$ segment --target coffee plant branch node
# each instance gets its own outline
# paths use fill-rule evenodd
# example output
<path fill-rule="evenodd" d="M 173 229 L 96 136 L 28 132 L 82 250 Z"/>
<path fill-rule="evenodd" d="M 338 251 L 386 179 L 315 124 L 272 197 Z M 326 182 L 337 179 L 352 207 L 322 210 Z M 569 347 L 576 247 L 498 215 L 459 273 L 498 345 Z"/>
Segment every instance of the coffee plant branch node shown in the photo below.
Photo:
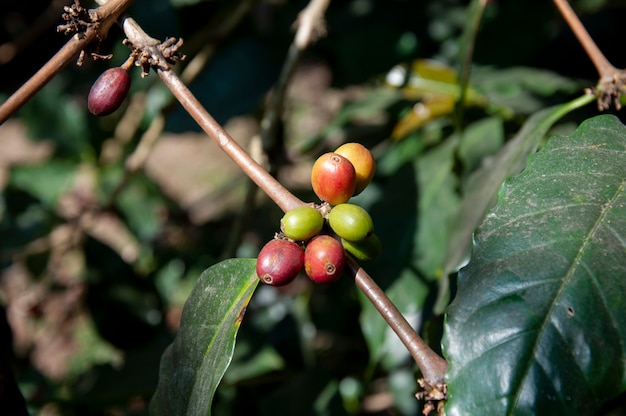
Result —
<path fill-rule="evenodd" d="M 587 89 L 585 93 L 595 95 L 597 98 L 597 103 L 599 111 L 604 111 L 609 109 L 612 103 L 616 110 L 621 110 L 621 96 L 626 93 L 626 70 L 620 70 L 616 69 L 611 76 L 602 77 L 596 87 Z"/>
<path fill-rule="evenodd" d="M 187 57 L 178 51 L 183 44 L 183 39 L 169 38 L 162 42 L 150 37 L 144 33 L 137 31 L 138 25 L 125 25 L 125 28 L 130 26 L 132 29 L 126 31 L 127 38 L 122 43 L 131 49 L 130 59 L 134 61 L 136 66 L 141 67 L 141 76 L 145 78 L 150 72 L 150 67 L 159 67 L 165 70 L 169 69 L 169 65 L 173 65 Z"/>
<path fill-rule="evenodd" d="M 416 380 L 422 389 L 422 390 L 415 395 L 418 400 L 425 402 L 422 414 L 427 415 L 434 411 L 439 415 L 444 415 L 444 408 L 447 397 L 447 383 L 438 383 L 432 384 L 422 379 Z"/>

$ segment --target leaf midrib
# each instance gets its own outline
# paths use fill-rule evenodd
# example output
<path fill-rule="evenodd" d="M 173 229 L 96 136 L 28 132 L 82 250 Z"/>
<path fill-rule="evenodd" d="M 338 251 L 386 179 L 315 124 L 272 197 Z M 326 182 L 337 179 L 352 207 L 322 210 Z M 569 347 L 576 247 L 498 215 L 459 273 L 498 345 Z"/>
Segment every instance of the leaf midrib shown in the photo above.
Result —
<path fill-rule="evenodd" d="M 555 308 L 565 289 L 570 282 L 579 264 L 584 253 L 596 232 L 602 223 L 608 212 L 613 206 L 613 204 L 624 191 L 626 184 L 626 180 L 623 180 L 610 200 L 605 204 L 603 204 L 599 216 L 587 234 L 584 241 L 573 260 L 572 264 L 565 275 L 562 283 L 557 292 L 553 302 L 552 302 L 538 331 L 538 335 L 533 343 L 531 358 L 524 369 L 522 377 L 520 378 L 521 382 L 516 390 L 514 399 L 506 414 L 512 415 L 518 404 L 522 390 L 523 383 L 527 378 L 537 353 L 541 340 Z"/>
<path fill-rule="evenodd" d="M 228 313 L 224 315 L 224 317 L 219 323 L 217 332 L 216 330 L 213 336 L 208 344 L 203 357 L 200 367 L 201 368 L 207 357 L 218 339 L 218 335 L 222 334 L 225 326 L 225 322 L 229 320 L 232 315 L 234 309 L 241 309 L 241 304 L 242 294 L 247 293 L 251 285 L 254 285 L 258 281 L 251 279 L 249 279 L 247 284 L 239 292 L 237 297 L 238 301 L 232 303 L 230 308 L 228 309 Z M 193 387 L 190 393 L 185 410 L 185 415 L 189 414 L 190 405 L 197 402 L 198 394 L 196 392 L 196 387 L 198 384 L 198 380 L 200 373 L 199 369 L 196 369 L 194 377 Z M 209 403 L 208 415 L 211 415 Z M 212 402 L 213 391 L 211 394 L 210 402 Z M 248 301 L 252 297 L 248 295 Z"/>

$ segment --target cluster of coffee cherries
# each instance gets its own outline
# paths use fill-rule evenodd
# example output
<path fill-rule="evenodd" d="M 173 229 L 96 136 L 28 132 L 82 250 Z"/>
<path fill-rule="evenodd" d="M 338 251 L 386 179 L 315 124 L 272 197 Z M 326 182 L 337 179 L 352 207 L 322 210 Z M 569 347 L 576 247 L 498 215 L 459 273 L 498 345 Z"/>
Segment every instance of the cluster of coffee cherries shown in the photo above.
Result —
<path fill-rule="evenodd" d="M 259 253 L 256 266 L 257 275 L 262 282 L 275 286 L 283 286 L 294 280 L 303 268 L 308 277 L 316 283 L 329 283 L 338 279 L 344 270 L 347 252 L 362 261 L 372 260 L 380 254 L 381 244 L 373 229 L 373 221 L 367 211 L 358 205 L 348 203 L 349 199 L 363 191 L 372 180 L 375 170 L 375 161 L 370 151 L 360 143 L 346 143 L 333 152 L 324 154 L 317 159 L 312 168 L 311 181 L 313 190 L 323 203 L 300 206 L 285 213 L 280 223 L 281 232 L 265 245 Z"/>

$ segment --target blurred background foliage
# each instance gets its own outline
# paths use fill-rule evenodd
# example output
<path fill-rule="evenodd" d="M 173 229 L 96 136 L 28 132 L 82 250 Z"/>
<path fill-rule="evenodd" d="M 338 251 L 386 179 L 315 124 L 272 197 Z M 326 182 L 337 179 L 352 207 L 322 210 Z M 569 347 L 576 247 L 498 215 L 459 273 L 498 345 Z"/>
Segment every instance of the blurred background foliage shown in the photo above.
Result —
<path fill-rule="evenodd" d="M 104 119 L 91 116 L 85 106 L 90 84 L 109 66 L 122 64 L 128 55 L 120 28 L 114 27 L 99 52 L 114 54 L 110 62 L 86 60 L 82 67 L 69 66 L 0 128 L 0 229 L 2 332 L 0 343 L 5 375 L 12 371 L 32 415 L 143 415 L 157 380 L 160 355 L 176 333 L 181 308 L 201 271 L 227 257 L 253 257 L 278 228 L 281 212 L 265 196 L 250 193 L 248 181 L 200 130 L 153 74 L 145 79 L 134 69 L 131 96 L 122 109 Z M 597 74 L 551 1 L 489 1 L 477 38 L 465 111 L 460 119 L 454 113 L 469 1 L 334 0 L 326 15 L 328 34 L 308 49 L 295 70 L 275 139 L 263 143 L 272 172 L 301 199 L 314 201 L 308 175 L 314 158 L 348 140 L 368 145 L 376 156 L 379 169 L 372 185 L 354 200 L 371 212 L 384 248 L 382 256 L 366 269 L 435 348 L 440 344 L 442 308 L 454 293 L 454 275 L 444 275 L 449 238 L 458 220 L 460 200 L 470 175 L 507 142 L 531 113 L 574 97 L 596 82 Z M 283 289 L 260 287 L 254 296 L 239 334 L 235 356 L 215 399 L 214 414 L 410 415 L 420 412 L 414 396 L 416 371 L 410 357 L 347 278 L 327 287 L 314 287 L 304 278 Z M 292 25 L 307 2 L 291 0 L 136 0 L 128 12 L 153 38 L 182 37 L 187 60 L 178 69 L 203 61 L 188 86 L 205 107 L 245 147 L 255 149 L 259 123 L 293 38 Z M 0 8 L 0 98 L 5 99 L 27 79 L 67 40 L 54 30 L 66 1 L 39 0 L 28 2 L 4 2 Z M 626 2 L 603 0 L 578 0 L 571 3 L 609 60 L 620 69 L 626 66 L 620 37 Z M 567 117 L 554 131 L 569 132 L 595 109 L 587 108 Z M 2 400 L 20 399 L 8 389 Z"/>

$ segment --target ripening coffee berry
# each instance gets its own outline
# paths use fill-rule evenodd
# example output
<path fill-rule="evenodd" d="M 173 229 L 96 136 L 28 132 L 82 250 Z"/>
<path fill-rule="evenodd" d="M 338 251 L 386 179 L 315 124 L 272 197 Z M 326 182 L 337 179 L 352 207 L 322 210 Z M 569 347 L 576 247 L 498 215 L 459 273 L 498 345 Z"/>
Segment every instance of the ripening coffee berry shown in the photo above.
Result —
<path fill-rule="evenodd" d="M 88 97 L 88 108 L 91 113 L 97 116 L 104 116 L 110 114 L 119 108 L 126 97 L 130 88 L 131 80 L 127 71 L 122 68 L 110 68 L 100 75 L 91 88 Z"/>
<path fill-rule="evenodd" d="M 331 210 L 328 216 L 328 221 L 331 228 L 339 237 L 349 241 L 359 241 L 363 240 L 371 234 L 373 230 L 373 220 L 366 210 L 357 205 L 345 203 L 334 206 Z"/>
<path fill-rule="evenodd" d="M 358 260 L 363 261 L 368 261 L 375 260 L 380 254 L 382 250 L 382 246 L 380 241 L 376 234 L 372 233 L 371 235 L 363 240 L 355 242 L 341 239 L 341 242 L 344 249 Z"/>
<path fill-rule="evenodd" d="M 324 224 L 324 220 L 320 212 L 316 209 L 310 206 L 301 206 L 288 211 L 283 217 L 280 222 L 281 230 L 285 236 L 291 239 L 299 241 L 307 240 L 316 235 L 321 231 Z"/>
<path fill-rule="evenodd" d="M 305 249 L 304 258 L 304 268 L 307 275 L 311 280 L 317 283 L 329 283 L 338 279 L 343 271 L 345 264 L 345 252 L 340 242 L 331 236 L 327 235 L 318 235 L 309 241 Z"/>
<path fill-rule="evenodd" d="M 356 181 L 354 195 L 357 195 L 363 191 L 371 181 L 374 175 L 376 166 L 374 157 L 366 147 L 358 143 L 346 143 L 335 150 L 335 153 L 343 156 L 351 162 L 355 169 L 356 177 Z"/>
<path fill-rule="evenodd" d="M 311 182 L 313 190 L 320 199 L 327 202 L 332 205 L 336 205 L 348 201 L 354 193 L 356 178 L 354 167 L 349 160 L 342 156 L 334 153 L 326 153 L 318 158 L 313 166 L 311 174 Z"/>
<path fill-rule="evenodd" d="M 303 267 L 304 263 L 304 255 L 303 251 L 299 245 L 291 241 L 274 239 L 268 242 L 261 250 L 257 258 L 256 269 L 257 274 L 260 280 L 264 283 L 275 286 L 282 286 L 287 284 L 294 280 Z"/>

